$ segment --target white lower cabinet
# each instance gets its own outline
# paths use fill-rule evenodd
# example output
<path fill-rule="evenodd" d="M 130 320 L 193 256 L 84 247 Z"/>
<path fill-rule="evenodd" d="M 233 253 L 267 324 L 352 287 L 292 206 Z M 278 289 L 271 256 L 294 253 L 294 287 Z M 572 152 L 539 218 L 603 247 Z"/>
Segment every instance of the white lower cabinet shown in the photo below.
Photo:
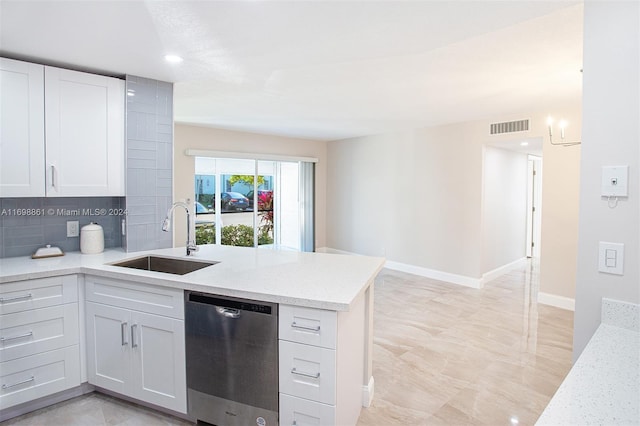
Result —
<path fill-rule="evenodd" d="M 336 425 L 336 409 L 334 405 L 330 405 L 292 396 L 281 392 L 280 397 L 280 426 L 313 426 Z"/>
<path fill-rule="evenodd" d="M 86 329 L 87 333 L 87 358 L 88 382 L 94 385 L 127 396 L 186 414 L 186 383 L 184 329 L 184 320 L 129 309 L 132 303 L 129 298 L 126 308 L 90 301 L 94 298 L 104 298 L 104 293 L 98 294 L 92 293 L 89 289 L 93 287 L 118 289 L 119 292 L 131 285 L 133 291 L 140 291 L 141 285 L 99 278 L 87 277 Z M 157 289 L 164 293 L 171 291 L 182 293 L 182 290 L 165 289 Z M 143 307 L 147 301 L 140 299 L 140 303 Z M 150 288 L 145 288 L 145 292 L 151 292 Z"/>
<path fill-rule="evenodd" d="M 280 340 L 279 345 L 279 380 L 280 392 L 308 399 L 322 403 L 336 405 L 336 354 L 335 350 Z"/>
<path fill-rule="evenodd" d="M 79 345 L 69 347 L 41 353 L 0 363 L 0 377 L 1 385 L 0 407 L 6 408 L 42 397 L 80 385 L 80 360 Z"/>
<path fill-rule="evenodd" d="M 0 408 L 4 409 L 80 385 L 81 380 L 79 330 L 78 275 L 62 276 L 5 283 L 0 286 Z"/>
<path fill-rule="evenodd" d="M 280 426 L 300 426 L 307 425 L 330 426 L 338 425 L 345 426 L 356 424 L 362 407 L 364 374 L 364 297 L 352 305 L 351 311 L 340 312 L 285 305 L 279 305 L 279 376 Z"/>

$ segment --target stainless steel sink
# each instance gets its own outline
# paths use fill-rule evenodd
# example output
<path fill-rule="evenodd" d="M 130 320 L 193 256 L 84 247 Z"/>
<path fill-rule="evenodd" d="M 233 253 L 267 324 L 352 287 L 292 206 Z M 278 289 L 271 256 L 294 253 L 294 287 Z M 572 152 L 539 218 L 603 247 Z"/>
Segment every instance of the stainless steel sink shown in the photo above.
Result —
<path fill-rule="evenodd" d="M 158 256 L 149 255 L 116 262 L 110 265 L 137 269 L 182 275 L 220 263 L 215 261 L 199 260 L 193 260 L 181 258 L 177 258 Z"/>

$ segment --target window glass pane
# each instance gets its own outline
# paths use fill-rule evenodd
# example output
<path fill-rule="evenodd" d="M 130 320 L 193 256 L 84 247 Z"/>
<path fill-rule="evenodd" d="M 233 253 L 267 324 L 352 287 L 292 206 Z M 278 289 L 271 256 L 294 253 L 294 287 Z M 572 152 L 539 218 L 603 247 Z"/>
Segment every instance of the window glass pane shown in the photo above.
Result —
<path fill-rule="evenodd" d="M 298 163 L 288 162 L 280 162 L 280 178 L 279 182 L 277 220 L 280 240 L 279 243 L 280 248 L 295 250 L 300 250 L 300 217 L 299 194 L 299 170 Z"/>
<path fill-rule="evenodd" d="M 216 244 L 252 247 L 256 244 L 265 247 L 273 246 L 284 249 L 301 250 L 302 244 L 302 224 L 313 237 L 313 220 L 302 219 L 301 171 L 300 163 L 294 162 L 195 157 L 194 202 L 197 244 Z M 313 186 L 311 180 L 308 208 L 313 209 Z"/>
<path fill-rule="evenodd" d="M 258 245 L 263 246 L 272 246 L 274 243 L 274 175 L 275 163 L 271 161 L 258 161 L 258 190 L 255 196 L 258 207 L 257 211 L 258 235 Z M 253 204 L 255 200 L 251 200 Z M 252 196 L 254 195 L 252 190 Z"/>
<path fill-rule="evenodd" d="M 195 160 L 195 177 L 194 181 L 195 185 L 194 191 L 195 207 L 194 205 L 195 216 L 196 238 L 196 244 L 200 245 L 205 244 L 215 244 L 216 240 L 215 235 L 215 197 L 216 179 L 215 172 L 216 168 L 215 159 L 197 157 Z"/>
<path fill-rule="evenodd" d="M 254 247 L 254 214 L 247 195 L 253 189 L 255 177 L 255 160 L 225 159 L 217 159 L 216 165 L 220 178 L 220 214 L 222 227 L 221 232 L 221 245 L 228 245 L 250 247 Z"/>

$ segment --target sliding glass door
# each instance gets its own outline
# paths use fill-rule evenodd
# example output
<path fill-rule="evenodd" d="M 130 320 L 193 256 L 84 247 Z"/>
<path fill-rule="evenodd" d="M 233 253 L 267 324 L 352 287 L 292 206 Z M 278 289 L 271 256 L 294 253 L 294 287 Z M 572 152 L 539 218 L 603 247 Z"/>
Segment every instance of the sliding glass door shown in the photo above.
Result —
<path fill-rule="evenodd" d="M 313 198 L 312 194 L 302 194 L 302 187 L 313 188 L 301 180 L 301 162 L 289 161 L 269 161 L 246 159 L 195 157 L 196 236 L 198 244 L 215 244 L 252 247 L 276 247 L 280 249 L 304 250 L 304 235 L 313 234 L 313 221 L 304 220 L 302 200 Z"/>

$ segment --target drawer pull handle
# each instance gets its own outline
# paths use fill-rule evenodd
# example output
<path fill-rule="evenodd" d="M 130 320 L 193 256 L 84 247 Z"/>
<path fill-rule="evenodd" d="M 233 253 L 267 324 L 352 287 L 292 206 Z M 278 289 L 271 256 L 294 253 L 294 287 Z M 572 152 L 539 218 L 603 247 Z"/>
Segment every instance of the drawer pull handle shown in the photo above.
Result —
<path fill-rule="evenodd" d="M 0 337 L 0 342 L 3 343 L 13 340 L 20 339 L 33 336 L 33 332 L 31 331 L 29 332 L 21 335 L 9 337 Z"/>
<path fill-rule="evenodd" d="M 320 372 L 313 374 L 298 371 L 295 367 L 291 371 L 292 374 L 298 375 L 311 378 L 318 379 L 320 376 Z"/>
<path fill-rule="evenodd" d="M 137 328 L 137 324 L 135 324 L 131 326 L 131 347 L 134 348 L 138 347 L 138 345 L 135 341 L 135 332 Z"/>
<path fill-rule="evenodd" d="M 320 326 L 312 327 L 301 325 L 298 324 L 294 321 L 291 325 L 292 328 L 302 329 L 303 330 L 315 332 L 319 332 L 320 330 Z"/>
<path fill-rule="evenodd" d="M 3 383 L 2 388 L 3 390 L 18 386 L 31 382 L 35 380 L 35 377 L 33 376 L 29 377 L 31 378 L 15 383 L 10 385 L 4 384 Z"/>
<path fill-rule="evenodd" d="M 28 294 L 20 296 L 18 296 L 7 298 L 0 298 L 0 303 L 12 302 L 15 301 L 32 298 L 32 294 L 30 293 L 28 293 Z"/>
<path fill-rule="evenodd" d="M 121 322 L 121 345 L 124 346 L 128 344 L 128 342 L 126 338 L 127 324 L 127 322 L 123 322 L 122 324 Z"/>

